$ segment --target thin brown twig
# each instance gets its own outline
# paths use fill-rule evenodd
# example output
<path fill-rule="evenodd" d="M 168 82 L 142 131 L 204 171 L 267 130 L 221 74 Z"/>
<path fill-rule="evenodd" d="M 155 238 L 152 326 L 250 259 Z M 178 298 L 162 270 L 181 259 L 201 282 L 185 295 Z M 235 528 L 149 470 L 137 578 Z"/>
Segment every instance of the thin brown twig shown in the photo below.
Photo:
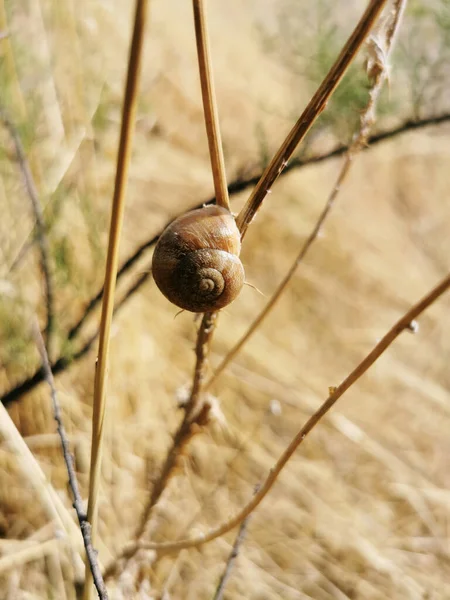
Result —
<path fill-rule="evenodd" d="M 400 126 L 369 137 L 368 145 L 364 147 L 363 151 L 378 144 L 392 139 L 402 134 L 419 130 L 425 128 L 444 124 L 450 122 L 450 114 L 445 114 L 416 121 L 407 121 Z M 7 406 L 17 401 L 26 393 L 30 391 L 44 379 L 43 369 L 39 369 L 35 373 L 13 387 L 2 396 L 1 401 Z M 340 156 L 348 151 L 348 146 L 339 146 L 330 152 L 304 159 L 304 158 L 293 159 L 283 172 L 281 177 L 293 170 L 320 163 Z M 123 264 L 118 273 L 118 279 L 123 278 L 144 254 L 149 249 L 158 241 L 160 233 L 158 233 L 141 245 Z M 76 338 L 90 315 L 95 309 L 103 297 L 103 287 L 88 303 L 82 315 L 69 331 L 68 339 L 72 340 Z M 73 362 L 84 356 L 91 349 L 93 341 L 99 336 L 97 331 L 91 340 L 87 343 L 71 357 L 61 356 L 52 363 L 52 369 L 55 374 L 62 372 Z M 238 193 L 248 187 L 256 184 L 260 177 L 258 176 L 243 180 L 237 180 L 229 185 L 230 194 Z M 138 281 L 133 283 L 124 294 L 123 299 L 127 299 L 145 283 L 151 276 L 150 270 L 139 277 Z M 206 202 L 199 203 L 196 208 L 200 208 L 205 204 L 212 204 L 216 201 L 214 197 Z M 115 307 L 115 311 L 123 305 L 122 299 Z"/>
<path fill-rule="evenodd" d="M 60 438 L 64 459 L 67 471 L 69 484 L 73 498 L 73 506 L 76 512 L 82 535 L 89 566 L 98 595 L 101 600 L 108 600 L 108 595 L 98 562 L 97 553 L 92 543 L 91 532 L 91 526 L 88 520 L 81 495 L 75 469 L 74 460 L 70 448 L 70 443 L 63 422 L 61 410 L 58 398 L 54 379 L 46 347 L 39 328 L 36 321 L 34 331 L 37 345 L 45 373 L 45 377 L 50 389 L 53 408 L 54 418 L 57 424 L 57 431 Z"/>
<path fill-rule="evenodd" d="M 44 283 L 46 310 L 45 340 L 47 352 L 51 357 L 51 344 L 54 327 L 54 296 L 51 263 L 51 256 L 50 249 L 46 232 L 46 227 L 42 208 L 32 173 L 18 132 L 15 126 L 3 108 L 0 108 L 0 117 L 9 133 L 13 141 L 16 152 L 18 162 L 31 205 L 36 224 L 36 237 L 40 253 L 40 264 Z"/>
<path fill-rule="evenodd" d="M 98 360 L 96 366 L 94 387 L 92 439 L 88 513 L 88 518 L 92 527 L 91 535 L 95 544 L 98 520 L 98 502 L 106 401 L 106 389 L 110 339 L 110 332 L 112 320 L 118 263 L 120 237 L 124 213 L 126 185 L 131 154 L 131 145 L 135 122 L 137 103 L 137 95 L 142 57 L 142 52 L 147 10 L 147 0 L 135 0 L 135 14 L 122 113 L 122 117 L 112 209 L 108 247 L 103 300 L 99 334 L 99 345 Z M 89 600 L 92 594 L 91 573 L 87 570 L 84 594 L 84 599 Z"/>
<path fill-rule="evenodd" d="M 200 78 L 204 113 L 212 172 L 213 176 L 216 201 L 218 205 L 230 210 L 225 168 L 219 123 L 218 111 L 214 83 L 208 31 L 206 20 L 205 0 L 193 0 L 194 21 Z"/>
<path fill-rule="evenodd" d="M 296 148 L 305 136 L 314 122 L 324 109 L 328 101 L 356 55 L 383 8 L 387 0 L 371 0 L 370 3 L 337 59 L 293 128 L 268 166 L 237 218 L 237 223 L 243 239 L 248 227 L 273 184 L 284 169 Z"/>
<path fill-rule="evenodd" d="M 190 397 L 186 405 L 186 411 L 187 419 L 192 423 L 197 417 L 202 405 L 200 397 L 201 397 L 203 383 L 205 376 L 211 340 L 217 322 L 218 312 L 204 313 L 204 315 L 199 330 L 196 346 L 196 363 L 194 371 L 193 383 Z"/>
<path fill-rule="evenodd" d="M 200 426 L 208 420 L 209 406 L 200 395 L 205 374 L 210 346 L 210 342 L 216 323 L 218 312 L 204 314 L 197 339 L 196 348 L 196 362 L 194 370 L 193 384 L 189 398 L 184 407 L 184 412 L 182 420 L 172 439 L 171 444 L 157 480 L 154 482 L 149 499 L 140 519 L 140 523 L 135 534 L 135 539 L 140 540 L 145 534 L 148 521 L 153 508 L 159 500 L 176 468 L 178 458 L 195 432 L 195 427 Z M 114 572 L 119 559 L 125 558 L 127 562 L 133 557 L 134 552 L 124 556 L 120 555 L 109 568 L 105 570 L 105 578 Z M 140 546 L 135 546 L 137 551 Z"/>
<path fill-rule="evenodd" d="M 384 25 L 384 30 L 371 37 L 369 44 L 370 59 L 367 66 L 371 82 L 368 101 L 360 116 L 360 124 L 346 153 L 345 159 L 338 176 L 325 205 L 314 227 L 287 273 L 263 309 L 255 319 L 245 333 L 222 360 L 204 387 L 205 393 L 211 387 L 248 341 L 274 307 L 288 286 L 302 261 L 317 238 L 338 196 L 354 162 L 355 157 L 363 148 L 367 147 L 370 131 L 375 122 L 375 113 L 376 105 L 385 81 L 388 76 L 388 61 L 406 4 L 406 0 L 395 0 L 393 10 Z M 379 44 L 384 44 L 384 49 Z"/>
<path fill-rule="evenodd" d="M 376 345 L 372 350 L 343 381 L 340 385 L 332 389 L 331 393 L 327 399 L 309 419 L 294 437 L 271 470 L 263 485 L 251 500 L 235 515 L 225 522 L 204 534 L 194 537 L 171 542 L 141 542 L 137 544 L 133 542 L 124 548 L 121 556 L 126 557 L 136 552 L 136 545 L 140 548 L 151 549 L 162 553 L 176 551 L 186 548 L 199 546 L 220 537 L 237 526 L 250 514 L 255 510 L 273 486 L 282 470 L 297 449 L 307 436 L 329 411 L 343 394 L 359 380 L 405 329 L 409 329 L 412 322 L 450 288 L 450 272 L 442 281 L 423 297 L 420 301 L 407 311 Z"/>

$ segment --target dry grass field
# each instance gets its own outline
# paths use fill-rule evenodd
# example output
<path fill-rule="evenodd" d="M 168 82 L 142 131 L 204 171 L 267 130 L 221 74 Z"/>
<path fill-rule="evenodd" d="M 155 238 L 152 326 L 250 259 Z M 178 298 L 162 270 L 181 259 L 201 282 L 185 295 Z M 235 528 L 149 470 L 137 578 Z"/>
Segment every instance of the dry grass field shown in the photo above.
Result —
<path fill-rule="evenodd" d="M 448 272 L 450 252 L 450 125 L 444 123 L 401 133 L 360 152 L 324 228 L 277 306 L 214 387 L 215 415 L 181 453 L 176 471 L 147 519 L 146 538 L 165 542 L 210 529 L 244 504 L 304 422 L 405 311 Z M 450 325 L 448 293 L 420 317 L 417 334 L 405 332 L 313 431 L 286 466 L 270 493 L 252 516 L 224 595 L 226 599 L 450 600 Z M 92 311 L 72 340 L 65 338 L 102 284 L 124 80 L 133 8 L 129 1 L 0 1 L 0 25 L 11 34 L 0 41 L 1 104 L 20 131 L 44 210 L 52 262 L 55 327 L 50 358 L 75 356 L 98 327 L 99 307 Z M 140 529 L 149 498 L 182 415 L 180 405 L 191 383 L 198 320 L 168 303 L 149 277 L 115 315 L 111 345 L 105 446 L 100 501 L 99 557 L 111 599 L 212 600 L 236 536 L 236 530 L 204 546 L 165 555 L 142 549 L 131 560 L 115 562 L 115 558 Z M 190 2 L 151 0 L 121 250 L 121 263 L 176 215 L 214 196 L 203 118 Z M 7 401 L 8 413 L 53 489 L 48 501 L 32 479 L 22 451 L 7 437 L 5 415 L 0 428 L 0 600 L 77 599 L 84 571 L 81 567 L 82 541 L 77 528 L 46 382 Z M 266 38 L 277 30 L 281 7 L 295 18 L 296 3 L 278 0 L 210 1 L 208 15 L 227 174 L 230 182 L 254 177 L 277 149 L 315 88 L 304 76 Z M 212 347 L 212 369 L 244 332 L 284 275 L 316 221 L 340 171 L 342 156 L 290 170 L 276 183 L 245 238 L 242 254 L 247 280 L 263 293 L 246 285 L 238 299 L 221 313 Z M 41 365 L 32 333 L 33 314 L 46 322 L 37 244 L 29 245 L 34 218 L 9 133 L 3 126 L 0 130 L 0 393 L 5 396 Z M 450 107 L 446 94 L 432 93 L 418 109 L 409 92 L 424 70 L 414 77 L 405 60 L 410 45 L 441 52 L 426 17 L 420 29 L 420 2 L 411 2 L 407 13 L 392 66 L 390 88 L 391 112 L 386 108 L 374 131 L 393 128 L 406 121 L 445 113 Z M 84 499 L 88 486 L 93 381 L 97 345 L 56 373 L 56 383 Z M 323 123 L 311 132 L 302 156 L 319 156 L 348 141 L 352 133 Z M 367 2 L 357 0 L 332 4 L 344 41 Z M 151 266 L 150 248 L 118 282 L 119 299 Z M 64 534 L 53 522 L 49 505 L 62 504 L 73 523 Z M 236 213 L 252 189 L 248 187 L 230 198 Z M 444 1 L 431 4 L 450 20 L 450 5 Z M 436 67 L 431 89 L 445 74 Z M 314 4 L 301 0 L 299 10 Z"/>

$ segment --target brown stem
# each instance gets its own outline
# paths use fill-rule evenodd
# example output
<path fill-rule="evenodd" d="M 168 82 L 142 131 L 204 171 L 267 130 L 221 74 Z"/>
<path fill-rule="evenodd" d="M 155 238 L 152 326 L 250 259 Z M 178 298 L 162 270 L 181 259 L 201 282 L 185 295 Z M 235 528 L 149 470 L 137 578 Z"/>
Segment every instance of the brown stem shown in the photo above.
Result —
<path fill-rule="evenodd" d="M 248 227 L 273 184 L 286 166 L 297 146 L 304 137 L 314 122 L 326 106 L 327 102 L 353 60 L 384 6 L 387 0 L 372 0 L 341 52 L 338 58 L 300 117 L 266 169 L 247 202 L 238 215 L 237 222 L 243 239 Z"/>
<path fill-rule="evenodd" d="M 89 488 L 88 518 L 92 527 L 92 537 L 94 544 L 96 539 L 98 518 L 98 501 L 106 404 L 106 389 L 111 327 L 118 265 L 119 247 L 125 204 L 125 195 L 129 164 L 131 156 L 131 145 L 135 122 L 137 103 L 137 95 L 142 55 L 143 42 L 147 11 L 147 0 L 136 0 L 134 21 L 123 107 L 114 192 L 113 197 L 105 277 L 104 293 L 99 333 L 99 345 L 98 360 L 96 366 L 94 386 L 91 460 Z M 84 594 L 84 599 L 89 600 L 92 594 L 91 573 L 87 570 Z"/>
<path fill-rule="evenodd" d="M 208 142 L 217 205 L 230 209 L 223 153 L 220 130 L 217 104 L 214 83 L 208 31 L 207 26 L 204 0 L 193 0 L 194 21 L 200 78 L 204 113 Z"/>

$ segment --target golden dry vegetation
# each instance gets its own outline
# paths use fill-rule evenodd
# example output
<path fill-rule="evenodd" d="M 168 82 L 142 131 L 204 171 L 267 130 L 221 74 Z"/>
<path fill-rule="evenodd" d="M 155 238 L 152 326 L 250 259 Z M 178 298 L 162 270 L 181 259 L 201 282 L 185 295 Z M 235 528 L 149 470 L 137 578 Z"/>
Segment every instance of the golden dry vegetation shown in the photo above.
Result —
<path fill-rule="evenodd" d="M 281 301 L 212 391 L 217 399 L 217 417 L 193 439 L 180 457 L 178 468 L 150 516 L 146 532 L 155 540 L 171 540 L 213 527 L 243 505 L 306 419 L 400 316 L 447 272 L 450 257 L 449 128 L 446 124 L 405 133 L 360 153 L 323 231 Z M 448 314 L 450 303 L 448 294 L 421 317 L 417 335 L 405 333 L 345 396 L 299 449 L 251 520 L 225 594 L 225 599 L 450 599 L 450 473 L 450 390 Z M 0 40 L 6 109 L 21 128 L 49 227 L 56 293 L 55 316 L 57 327 L 52 358 L 77 350 L 99 325 L 95 310 L 69 348 L 63 337 L 101 285 L 132 8 L 127 1 L 6 2 L 7 27 L 11 34 L 11 48 Z M 178 315 L 149 279 L 118 311 L 114 323 L 109 374 L 107 428 L 100 507 L 100 561 L 105 568 L 135 535 L 181 414 L 178 406 L 191 381 L 197 324 L 190 313 Z M 151 1 L 121 254 L 122 261 L 177 214 L 213 196 L 196 63 L 191 3 Z M 273 154 L 307 101 L 312 87 L 300 87 L 280 56 L 266 51 L 259 29 L 276 23 L 277 0 L 243 2 L 210 2 L 209 21 L 227 172 L 230 182 L 260 172 L 263 151 Z M 28 475 L 29 468 L 8 440 L 2 424 L 0 441 L 0 599 L 76 598 L 74 584 L 84 573 L 79 560 L 81 537 L 74 526 L 56 536 L 47 503 Z M 314 224 L 339 173 L 340 157 L 291 171 L 280 179 L 250 228 L 241 252 L 247 278 L 263 295 L 248 286 L 220 316 L 211 359 L 213 367 L 240 336 L 282 278 Z M 30 331 L 34 312 L 44 319 L 41 276 L 35 246 L 11 269 L 34 221 L 8 133 L 1 130 L 0 390 L 5 393 L 38 369 L 39 360 Z M 235 537 L 235 532 L 202 547 L 160 557 L 144 550 L 115 570 L 107 582 L 111 598 L 212 599 Z M 8 413 L 68 512 L 73 513 L 47 386 L 43 383 L 8 405 Z M 57 376 L 57 386 L 84 496 L 87 492 L 93 380 L 96 346 Z M 406 69 L 397 76 L 393 65 L 391 89 L 398 102 L 388 125 L 410 119 Z M 327 152 L 337 141 L 327 129 L 309 139 L 308 154 Z M 152 253 L 148 250 L 127 277 L 119 280 L 119 294 L 149 268 Z M 348 34 L 366 2 L 345 3 L 344 31 Z M 233 210 L 238 210 L 250 190 L 232 196 Z M 405 26 L 400 42 L 412 33 Z"/>

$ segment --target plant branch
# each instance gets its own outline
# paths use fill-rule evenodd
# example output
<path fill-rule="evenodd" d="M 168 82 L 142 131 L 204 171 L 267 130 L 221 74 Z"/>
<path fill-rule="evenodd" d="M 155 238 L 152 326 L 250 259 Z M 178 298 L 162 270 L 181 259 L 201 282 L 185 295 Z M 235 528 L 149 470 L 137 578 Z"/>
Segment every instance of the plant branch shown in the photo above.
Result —
<path fill-rule="evenodd" d="M 92 544 L 91 533 L 91 526 L 88 520 L 79 488 L 72 454 L 70 450 L 70 445 L 63 422 L 55 384 L 46 347 L 37 323 L 34 328 L 36 341 L 42 362 L 46 380 L 50 388 L 54 417 L 57 424 L 57 431 L 60 438 L 63 454 L 68 476 L 69 484 L 73 498 L 73 506 L 76 512 L 82 535 L 88 562 L 99 598 L 102 600 L 108 600 L 108 595 L 98 562 L 97 553 Z"/>
<path fill-rule="evenodd" d="M 36 237 L 40 253 L 40 264 L 44 282 L 46 309 L 46 317 L 45 336 L 47 353 L 51 356 L 51 342 L 54 326 L 54 290 L 51 269 L 51 256 L 43 213 L 36 186 L 34 180 L 18 131 L 2 107 L 0 110 L 0 117 L 8 131 L 12 139 L 14 144 L 19 165 L 30 201 L 36 224 Z"/>
<path fill-rule="evenodd" d="M 406 4 L 406 0 L 396 0 L 392 12 L 377 34 L 370 37 L 369 44 L 369 60 L 367 66 L 370 81 L 369 98 L 366 106 L 361 113 L 359 129 L 355 134 L 349 147 L 339 174 L 325 205 L 314 227 L 287 273 L 263 309 L 240 339 L 228 353 L 205 385 L 204 391 L 209 390 L 230 363 L 236 356 L 269 314 L 288 286 L 298 267 L 317 238 L 354 163 L 355 157 L 363 148 L 367 147 L 370 131 L 375 122 L 375 115 L 376 105 L 388 74 L 389 65 L 388 61 Z"/>
<path fill-rule="evenodd" d="M 196 361 L 192 388 L 189 398 L 184 407 L 183 419 L 173 437 L 172 442 L 158 478 L 153 485 L 151 494 L 142 515 L 139 526 L 134 536 L 139 541 L 145 534 L 148 521 L 152 510 L 160 498 L 176 468 L 178 458 L 196 431 L 196 426 L 206 424 L 210 406 L 205 402 L 200 394 L 205 374 L 210 345 L 210 341 L 214 331 L 218 314 L 217 312 L 204 314 L 198 333 L 196 347 Z M 105 573 L 105 578 L 116 568 L 117 560 Z M 128 561 L 133 557 L 134 552 L 124 556 L 118 556 Z M 135 550 L 140 549 L 137 544 Z"/>
<path fill-rule="evenodd" d="M 147 10 L 147 0 L 136 0 L 134 24 L 129 57 L 127 77 L 125 89 L 113 200 L 106 266 L 103 302 L 99 334 L 99 345 L 98 360 L 96 366 L 94 387 L 92 439 L 88 513 L 88 519 L 92 527 L 92 539 L 94 544 L 97 536 L 98 512 L 98 502 L 105 414 L 106 406 L 106 389 L 110 339 L 110 332 L 112 320 L 118 263 L 120 237 L 124 213 L 126 185 L 131 154 L 132 142 L 137 104 L 137 95 L 142 57 L 142 52 Z M 84 600 L 89 600 L 92 594 L 91 573 L 87 571 L 84 595 Z"/>
<path fill-rule="evenodd" d="M 383 8 L 387 0 L 372 0 L 341 52 L 335 63 L 328 73 L 297 122 L 264 172 L 248 200 L 237 217 L 237 223 L 243 239 L 248 227 L 273 184 L 286 166 L 297 146 L 305 136 L 314 122 L 326 106 L 329 99 L 347 70 Z"/>
<path fill-rule="evenodd" d="M 217 527 L 204 534 L 194 537 L 171 542 L 142 542 L 138 544 L 140 548 L 151 549 L 162 553 L 167 552 L 178 551 L 185 548 L 196 547 L 220 537 L 234 528 L 255 510 L 273 486 L 282 470 L 297 449 L 307 436 L 329 411 L 343 394 L 359 380 L 396 339 L 403 331 L 411 328 L 411 323 L 443 294 L 450 288 L 450 273 L 445 278 L 415 305 L 404 314 L 376 345 L 372 350 L 343 381 L 340 385 L 332 389 L 331 393 L 327 399 L 309 419 L 294 437 L 271 470 L 263 485 L 250 501 L 235 515 Z M 124 548 L 121 556 L 125 557 L 136 552 L 136 543 L 134 542 Z"/>
<path fill-rule="evenodd" d="M 450 114 L 445 113 L 439 116 L 413 121 L 408 121 L 397 127 L 369 137 L 368 143 L 372 147 L 406 133 L 444 124 L 450 122 Z M 5 393 L 2 397 L 2 401 L 5 406 L 19 400 L 22 395 L 30 391 L 37 385 L 45 379 L 43 370 L 39 369 L 32 375 Z M 282 173 L 281 177 L 292 171 L 309 165 L 316 164 L 341 156 L 348 151 L 348 146 L 339 146 L 330 152 L 307 158 L 294 158 Z M 117 278 L 122 279 L 157 241 L 161 232 L 142 244 L 124 263 L 118 272 Z M 75 339 L 90 315 L 95 309 L 103 297 L 103 287 L 88 303 L 82 315 L 70 330 L 68 336 L 69 340 Z M 52 363 L 52 370 L 54 374 L 62 372 L 75 361 L 83 357 L 89 351 L 98 335 L 98 331 L 92 339 L 92 343 L 88 342 L 72 357 L 61 356 Z M 132 284 L 114 310 L 118 310 L 128 298 L 144 284 L 151 277 L 151 272 L 147 271 L 141 275 L 137 281 Z M 233 181 L 228 188 L 231 195 L 236 194 L 253 185 L 260 179 L 260 175 L 251 178 Z M 216 201 L 214 197 L 206 202 L 199 203 L 195 208 L 200 208 L 206 204 L 212 204 Z M 369 149 L 369 146 L 363 146 L 362 151 Z"/>
<path fill-rule="evenodd" d="M 217 103 L 214 85 L 212 64 L 210 54 L 210 45 L 206 19 L 205 0 L 193 0 L 193 5 L 195 32 L 204 113 L 208 142 L 216 199 L 218 205 L 230 210 L 223 153 L 220 130 Z"/>

